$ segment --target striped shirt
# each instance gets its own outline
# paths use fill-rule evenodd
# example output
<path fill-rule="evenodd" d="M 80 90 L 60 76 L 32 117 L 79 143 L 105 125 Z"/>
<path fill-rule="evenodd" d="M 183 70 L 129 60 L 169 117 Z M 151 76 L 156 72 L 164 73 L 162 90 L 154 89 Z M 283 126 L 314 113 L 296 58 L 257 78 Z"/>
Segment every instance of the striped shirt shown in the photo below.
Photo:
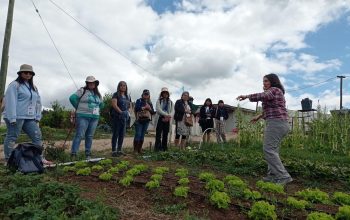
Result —
<path fill-rule="evenodd" d="M 271 87 L 265 91 L 261 93 L 257 93 L 248 95 L 249 100 L 253 102 L 262 101 L 263 114 L 263 118 L 266 119 L 283 119 L 288 120 L 288 115 L 287 110 L 285 106 L 285 99 L 282 90 L 276 87 Z"/>

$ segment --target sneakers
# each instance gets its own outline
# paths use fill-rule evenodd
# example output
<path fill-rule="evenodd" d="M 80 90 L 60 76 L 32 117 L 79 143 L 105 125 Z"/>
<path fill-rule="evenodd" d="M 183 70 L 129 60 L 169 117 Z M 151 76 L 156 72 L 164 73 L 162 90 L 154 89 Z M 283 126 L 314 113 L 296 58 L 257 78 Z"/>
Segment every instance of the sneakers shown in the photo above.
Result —
<path fill-rule="evenodd" d="M 113 152 L 112 153 L 112 157 L 114 157 L 125 156 L 126 154 L 121 151 L 115 151 Z"/>
<path fill-rule="evenodd" d="M 293 181 L 292 177 L 287 177 L 285 178 L 276 179 L 275 178 L 274 183 L 284 185 Z"/>
<path fill-rule="evenodd" d="M 264 177 L 261 179 L 265 182 L 274 182 L 274 176 L 272 175 L 268 175 Z"/>

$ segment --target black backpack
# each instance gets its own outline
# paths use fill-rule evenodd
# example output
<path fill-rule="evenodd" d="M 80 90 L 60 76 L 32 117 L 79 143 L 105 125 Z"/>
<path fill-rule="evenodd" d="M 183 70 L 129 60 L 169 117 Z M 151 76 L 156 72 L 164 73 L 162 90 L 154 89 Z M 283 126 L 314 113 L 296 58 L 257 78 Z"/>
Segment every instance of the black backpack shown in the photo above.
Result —
<path fill-rule="evenodd" d="M 44 169 L 42 161 L 41 156 L 43 150 L 43 146 L 35 145 L 31 143 L 21 143 L 13 150 L 8 161 L 8 167 L 12 170 L 20 171 L 21 172 L 25 174 L 28 173 L 32 173 L 36 172 L 39 173 L 43 173 Z"/>

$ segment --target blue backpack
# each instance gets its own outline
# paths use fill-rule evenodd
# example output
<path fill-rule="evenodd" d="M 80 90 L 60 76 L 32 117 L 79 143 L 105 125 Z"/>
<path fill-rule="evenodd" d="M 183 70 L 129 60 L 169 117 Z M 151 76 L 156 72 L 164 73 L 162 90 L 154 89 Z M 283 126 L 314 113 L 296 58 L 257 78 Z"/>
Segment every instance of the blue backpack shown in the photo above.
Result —
<path fill-rule="evenodd" d="M 44 169 L 43 164 L 41 159 L 41 155 L 44 147 L 30 143 L 21 143 L 13 150 L 8 161 L 8 167 L 12 170 L 20 171 L 21 172 L 25 174 L 28 173 L 43 173 Z"/>

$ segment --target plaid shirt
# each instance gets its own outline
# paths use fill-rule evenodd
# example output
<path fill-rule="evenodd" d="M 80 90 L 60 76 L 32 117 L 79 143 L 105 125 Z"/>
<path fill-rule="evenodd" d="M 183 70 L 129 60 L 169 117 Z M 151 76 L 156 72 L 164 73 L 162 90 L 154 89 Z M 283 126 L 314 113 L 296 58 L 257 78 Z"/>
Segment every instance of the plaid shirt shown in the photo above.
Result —
<path fill-rule="evenodd" d="M 249 100 L 253 102 L 262 101 L 263 114 L 263 118 L 266 119 L 283 119 L 288 120 L 288 115 L 287 110 L 285 106 L 285 100 L 284 95 L 281 89 L 274 87 L 270 87 L 269 89 L 261 93 L 257 93 L 248 95 Z"/>

